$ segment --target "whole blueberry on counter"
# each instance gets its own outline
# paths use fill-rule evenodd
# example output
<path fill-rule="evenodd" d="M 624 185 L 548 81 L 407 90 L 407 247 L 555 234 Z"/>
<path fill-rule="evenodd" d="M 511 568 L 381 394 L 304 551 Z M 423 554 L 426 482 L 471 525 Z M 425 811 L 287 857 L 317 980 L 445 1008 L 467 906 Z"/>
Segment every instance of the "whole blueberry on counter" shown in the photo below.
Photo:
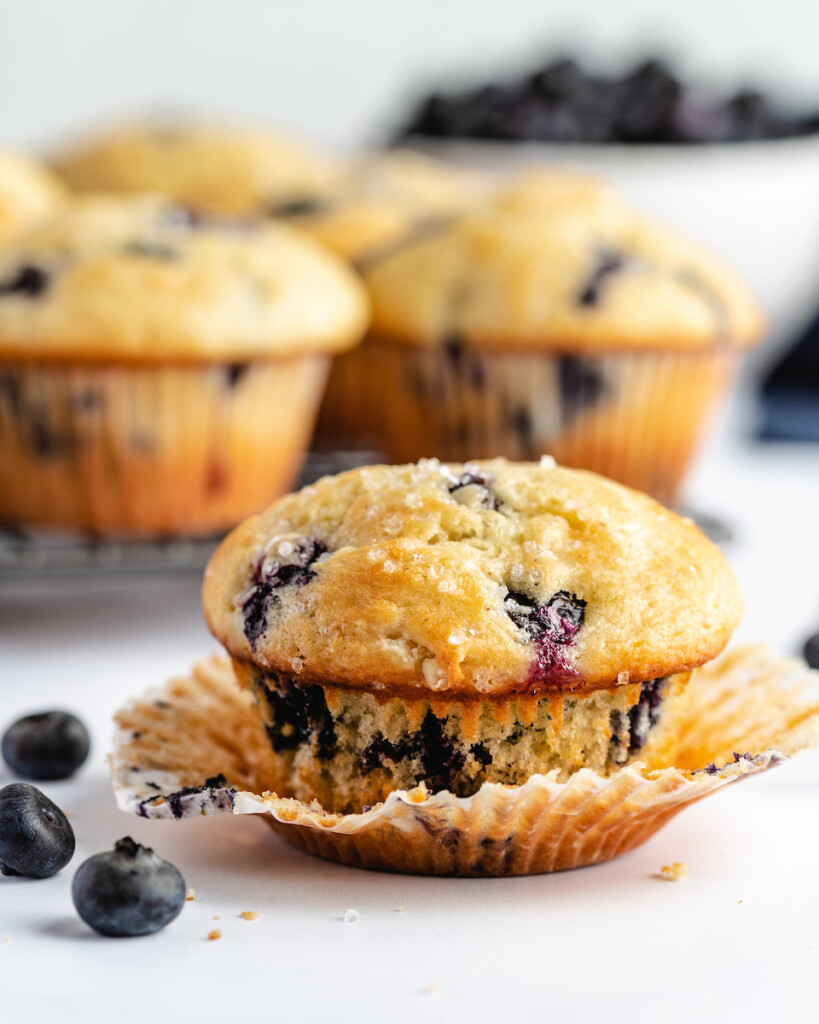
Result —
<path fill-rule="evenodd" d="M 814 669 L 819 669 L 819 633 L 815 633 L 806 640 L 803 650 L 803 655 L 809 666 Z"/>
<path fill-rule="evenodd" d="M 86 760 L 90 747 L 89 735 L 83 723 L 74 715 L 63 711 L 48 711 L 23 717 L 10 726 L 2 738 L 2 757 L 14 773 L 24 778 L 43 781 L 65 779 L 74 773 Z"/>
<path fill-rule="evenodd" d="M 27 783 L 13 783 L 0 789 L 0 873 L 7 875 L 20 875 L 33 878 L 45 878 L 56 874 L 70 861 L 75 849 L 75 839 L 72 827 L 63 812 L 37 788 Z"/>
<path fill-rule="evenodd" d="M 91 927 L 103 935 L 113 937 L 129 937 L 155 933 L 177 917 L 185 902 L 185 883 L 178 869 L 127 836 L 116 843 L 114 850 L 94 855 L 78 868 L 72 883 L 72 895 L 78 914 Z"/>

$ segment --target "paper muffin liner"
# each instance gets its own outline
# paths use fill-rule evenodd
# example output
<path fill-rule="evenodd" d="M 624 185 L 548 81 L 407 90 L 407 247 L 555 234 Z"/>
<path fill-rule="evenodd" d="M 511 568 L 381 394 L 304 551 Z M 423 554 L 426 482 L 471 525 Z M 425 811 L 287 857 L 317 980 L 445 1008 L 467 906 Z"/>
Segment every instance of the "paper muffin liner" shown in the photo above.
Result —
<path fill-rule="evenodd" d="M 549 453 L 565 466 L 590 469 L 666 501 L 673 499 L 710 417 L 735 372 L 739 355 L 728 346 L 689 351 L 657 350 L 611 352 L 605 355 L 475 348 L 455 343 L 429 347 L 392 345 L 370 338 L 364 346 L 335 360 L 319 418 L 317 442 L 320 447 L 375 448 L 384 452 L 389 462 L 404 463 L 431 456 L 458 462 L 499 456 L 532 461 Z"/>
<path fill-rule="evenodd" d="M 268 740 L 249 693 L 239 688 L 227 659 L 218 655 L 196 664 L 189 677 L 177 679 L 119 711 L 112 763 L 113 784 L 120 809 L 148 818 L 182 818 L 220 813 L 261 814 L 287 841 L 312 853 L 353 866 L 423 874 L 484 876 L 533 874 L 573 868 L 608 860 L 640 845 L 683 808 L 738 779 L 763 771 L 819 744 L 819 675 L 799 662 L 775 658 L 765 647 L 753 646 L 736 649 L 691 675 L 687 710 L 670 763 L 635 762 L 604 778 L 584 768 L 562 783 L 554 773 L 533 776 L 521 787 L 486 783 L 472 796 L 459 798 L 445 791 L 430 795 L 424 786 L 392 793 L 386 801 L 358 814 L 335 814 L 277 793 Z"/>
<path fill-rule="evenodd" d="M 231 526 L 290 488 L 298 475 L 326 377 L 328 357 L 312 356 L 223 364 L 157 366 L 32 363 L 0 363 L 0 483 L 0 523 L 72 528 L 100 535 L 203 534 Z"/>

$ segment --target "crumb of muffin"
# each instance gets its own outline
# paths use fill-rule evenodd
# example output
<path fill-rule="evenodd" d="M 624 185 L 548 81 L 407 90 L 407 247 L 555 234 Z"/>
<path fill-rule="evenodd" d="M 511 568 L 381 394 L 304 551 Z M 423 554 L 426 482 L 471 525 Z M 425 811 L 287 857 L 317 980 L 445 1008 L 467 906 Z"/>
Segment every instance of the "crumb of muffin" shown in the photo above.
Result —
<path fill-rule="evenodd" d="M 359 919 L 359 913 L 354 909 L 348 908 L 345 913 L 343 919 L 345 923 L 356 923 Z"/>
<path fill-rule="evenodd" d="M 207 937 L 208 941 L 213 941 L 221 939 L 222 935 L 221 930 L 215 929 L 209 932 Z"/>
<path fill-rule="evenodd" d="M 406 912 L 407 908 L 405 906 L 401 905 L 396 908 L 396 912 Z"/>
<path fill-rule="evenodd" d="M 670 865 L 663 865 L 661 869 L 661 876 L 665 879 L 671 881 L 680 881 L 686 878 L 688 872 L 687 865 L 681 862 L 675 862 Z"/>
<path fill-rule="evenodd" d="M 431 982 L 426 986 L 425 990 L 425 994 L 431 996 L 436 996 L 440 994 L 441 990 L 440 985 L 436 982 Z"/>
<path fill-rule="evenodd" d="M 256 920 L 260 916 L 258 912 L 254 911 L 243 911 L 238 916 L 244 920 L 248 921 L 252 921 Z"/>
<path fill-rule="evenodd" d="M 194 901 L 195 897 L 195 890 L 192 888 L 187 888 L 185 894 L 185 901 Z"/>

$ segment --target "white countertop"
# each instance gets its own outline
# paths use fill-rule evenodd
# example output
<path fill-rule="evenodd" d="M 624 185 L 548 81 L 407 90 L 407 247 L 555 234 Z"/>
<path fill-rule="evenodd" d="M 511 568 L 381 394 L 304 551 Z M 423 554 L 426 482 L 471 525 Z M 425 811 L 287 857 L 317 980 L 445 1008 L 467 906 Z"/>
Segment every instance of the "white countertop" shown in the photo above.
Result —
<path fill-rule="evenodd" d="M 643 847 L 609 864 L 553 876 L 484 880 L 432 879 L 366 872 L 322 861 L 292 849 L 254 816 L 158 822 L 126 817 L 115 808 L 104 765 L 112 712 L 128 698 L 180 671 L 216 646 L 202 624 L 195 574 L 0 582 L 0 728 L 21 714 L 55 705 L 75 710 L 93 730 L 93 755 L 75 780 L 41 787 L 71 815 L 78 843 L 74 862 L 53 880 L 0 879 L 0 1021 L 7 1022 L 255 1021 L 460 1022 L 534 1020 L 659 1022 L 727 1020 L 746 1015 L 815 1019 L 819 965 L 819 756 L 789 763 L 688 809 Z M 729 520 L 737 536 L 725 547 L 746 593 L 747 613 L 736 640 L 769 640 L 781 653 L 794 654 L 807 634 L 819 628 L 819 447 L 754 447 L 734 442 L 726 428 L 696 469 L 688 488 L 690 504 Z M 95 936 L 76 916 L 70 897 L 70 878 L 81 860 L 127 834 L 152 847 L 179 867 L 196 896 L 172 925 L 153 937 L 113 941 Z M 662 864 L 686 862 L 688 879 L 671 883 L 657 876 Z M 238 918 L 246 909 L 260 912 L 253 923 Z M 355 924 L 343 921 L 348 907 L 360 914 Z M 213 928 L 221 928 L 220 941 L 206 940 Z M 0 785 L 12 780 L 0 767 Z"/>

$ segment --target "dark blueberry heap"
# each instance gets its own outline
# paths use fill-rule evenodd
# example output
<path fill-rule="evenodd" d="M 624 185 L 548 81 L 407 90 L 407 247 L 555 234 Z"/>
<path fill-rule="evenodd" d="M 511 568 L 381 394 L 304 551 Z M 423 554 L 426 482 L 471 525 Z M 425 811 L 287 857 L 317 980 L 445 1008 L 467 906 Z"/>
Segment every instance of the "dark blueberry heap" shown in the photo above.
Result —
<path fill-rule="evenodd" d="M 36 298 L 43 294 L 47 288 L 50 280 L 48 273 L 39 267 L 32 265 L 24 265 L 12 277 L 4 281 L 0 281 L 0 297 L 8 295 L 15 295 L 30 298 Z"/>
<path fill-rule="evenodd" d="M 757 90 L 743 89 L 727 99 L 705 94 L 684 84 L 664 62 L 654 59 L 642 62 L 621 76 L 589 74 L 571 59 L 560 59 L 515 80 L 485 85 L 464 91 L 432 94 L 422 101 L 396 136 L 398 141 L 417 135 L 430 137 L 517 140 L 568 143 L 711 143 L 783 138 L 812 134 L 819 129 L 819 115 L 784 113 Z"/>
<path fill-rule="evenodd" d="M 622 270 L 626 263 L 626 259 L 622 254 L 609 250 L 603 250 L 598 254 L 596 262 L 587 280 L 581 289 L 577 297 L 578 306 L 591 308 L 597 306 L 600 302 L 605 287 L 609 279 Z"/>
<path fill-rule="evenodd" d="M 458 477 L 452 475 L 448 482 L 448 492 L 457 498 L 458 492 L 469 486 L 478 486 L 482 492 L 482 506 L 497 511 L 500 507 L 500 501 L 491 488 L 491 477 L 487 476 L 472 468 L 467 467 L 465 471 Z"/>
<path fill-rule="evenodd" d="M 89 735 L 83 723 L 74 715 L 63 711 L 49 711 L 23 717 L 11 725 L 2 737 L 2 757 L 14 773 L 26 779 L 39 780 L 55 780 L 68 778 L 86 761 L 90 747 Z"/>
<path fill-rule="evenodd" d="M 78 914 L 88 925 L 103 935 L 113 937 L 127 937 L 151 934 L 163 928 L 179 915 L 185 900 L 185 883 L 177 868 L 160 858 L 151 850 L 126 837 L 116 843 L 114 850 L 92 856 L 81 865 L 73 878 L 72 895 Z"/>
<path fill-rule="evenodd" d="M 0 872 L 5 875 L 20 875 L 33 878 L 45 878 L 57 874 L 70 860 L 75 850 L 75 839 L 72 827 L 62 811 L 38 789 L 26 783 L 13 783 L 0 789 Z"/>
<path fill-rule="evenodd" d="M 298 685 L 294 683 L 285 683 L 275 689 L 268 686 L 260 678 L 255 685 L 267 704 L 271 723 L 266 728 L 275 752 L 296 749 L 300 744 L 312 741 L 313 752 L 319 759 L 330 759 L 336 752 L 336 737 L 333 719 L 328 709 L 322 688 L 314 684 Z"/>
<path fill-rule="evenodd" d="M 257 564 L 254 576 L 254 585 L 241 605 L 244 616 L 244 632 L 254 651 L 257 640 L 266 628 L 269 610 L 279 599 L 276 591 L 285 586 L 300 587 L 310 582 L 317 574 L 310 566 L 326 551 L 326 546 L 316 538 L 307 538 L 299 544 L 294 546 L 292 561 L 282 563 L 263 556 Z"/>
<path fill-rule="evenodd" d="M 565 648 L 573 644 L 576 636 L 583 624 L 585 616 L 586 601 L 566 591 L 558 591 L 546 605 L 539 605 L 525 594 L 510 591 L 504 600 L 504 609 L 518 628 L 522 630 L 527 641 L 533 643 L 537 648 L 536 677 L 540 678 L 571 675 L 571 668 L 565 656 Z"/>
<path fill-rule="evenodd" d="M 458 777 L 470 755 L 485 767 L 492 762 L 491 754 L 483 744 L 459 745 L 448 736 L 444 729 L 444 722 L 435 716 L 430 709 L 426 714 L 419 730 L 409 734 L 398 742 L 391 742 L 380 735 L 359 753 L 362 774 L 368 774 L 386 762 L 396 764 L 409 759 L 416 783 L 424 781 L 431 793 L 447 789 L 457 795 L 469 795 L 474 787 L 470 787 L 468 782 L 460 781 Z"/>

